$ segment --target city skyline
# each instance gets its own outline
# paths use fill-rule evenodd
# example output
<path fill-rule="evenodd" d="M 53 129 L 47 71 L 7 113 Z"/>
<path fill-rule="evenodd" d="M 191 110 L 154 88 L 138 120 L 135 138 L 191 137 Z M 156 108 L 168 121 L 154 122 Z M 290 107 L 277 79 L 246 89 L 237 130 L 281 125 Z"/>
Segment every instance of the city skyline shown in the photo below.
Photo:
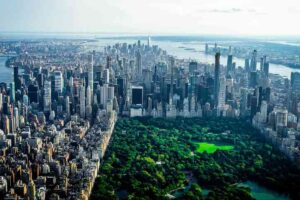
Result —
<path fill-rule="evenodd" d="M 299 3 L 294 0 L 275 2 L 268 0 L 260 1 L 256 0 L 252 1 L 248 0 L 242 2 L 235 0 L 223 1 L 219 0 L 214 2 L 189 0 L 187 1 L 172 1 L 168 0 L 163 2 L 156 1 L 141 1 L 131 0 L 130 2 L 122 0 L 105 1 L 107 0 L 97 1 L 94 0 L 82 1 L 77 0 L 73 1 L 68 0 L 64 1 L 51 1 L 47 0 L 42 2 L 34 0 L 24 1 L 8 0 L 0 0 L 0 15 L 1 19 L 0 26 L 0 32 L 54 32 L 95 33 L 93 32 L 108 33 L 147 34 L 200 34 L 233 35 L 300 35 L 300 28 L 291 23 L 295 19 L 300 17 L 300 13 L 297 9 Z"/>
<path fill-rule="evenodd" d="M 203 0 L 53 0 L 0 0 L 0 200 L 149 200 L 220 200 L 224 199 L 245 200 L 300 200 L 300 27 L 291 23 L 300 17 L 299 3 L 295 0 L 278 1 L 264 0 L 216 0 L 212 2 Z"/>

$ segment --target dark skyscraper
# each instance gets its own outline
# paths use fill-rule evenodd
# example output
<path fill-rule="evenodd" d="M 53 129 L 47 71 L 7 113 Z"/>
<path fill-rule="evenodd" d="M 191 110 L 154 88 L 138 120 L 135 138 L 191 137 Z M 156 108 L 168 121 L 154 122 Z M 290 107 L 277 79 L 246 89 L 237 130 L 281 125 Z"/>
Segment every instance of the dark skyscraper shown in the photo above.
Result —
<path fill-rule="evenodd" d="M 265 62 L 263 67 L 263 71 L 264 75 L 268 77 L 269 75 L 269 63 L 267 62 Z"/>
<path fill-rule="evenodd" d="M 28 95 L 30 103 L 34 102 L 37 103 L 39 102 L 39 90 L 37 85 L 35 84 L 30 84 L 28 87 Z"/>
<path fill-rule="evenodd" d="M 215 58 L 215 68 L 214 85 L 214 101 L 216 107 L 218 104 L 218 96 L 220 85 L 219 86 L 220 82 L 220 53 L 216 53 Z"/>
<path fill-rule="evenodd" d="M 19 78 L 18 69 L 18 68 L 16 65 L 14 68 L 14 76 L 15 90 L 17 90 L 21 88 L 21 82 Z"/>
<path fill-rule="evenodd" d="M 197 70 L 198 64 L 197 62 L 193 61 L 194 62 L 190 62 L 189 65 L 189 73 L 191 74 L 195 72 Z"/>
<path fill-rule="evenodd" d="M 291 75 L 291 87 L 293 92 L 295 92 L 299 93 L 300 89 L 300 73 L 298 72 L 292 72 Z"/>
<path fill-rule="evenodd" d="M 255 88 L 257 86 L 258 80 L 258 76 L 257 72 L 253 71 L 250 73 L 250 78 L 249 85 L 250 87 Z"/>
<path fill-rule="evenodd" d="M 232 70 L 233 66 L 233 56 L 232 55 L 228 55 L 227 62 L 226 75 L 230 75 L 232 73 L 233 69 Z"/>
<path fill-rule="evenodd" d="M 118 88 L 117 92 L 118 90 L 118 95 L 123 98 L 124 98 L 124 92 L 125 86 L 125 82 L 124 78 L 118 78 L 117 81 Z"/>
<path fill-rule="evenodd" d="M 257 52 L 255 49 L 252 54 L 251 62 L 250 65 L 250 69 L 252 72 L 257 70 Z"/>
<path fill-rule="evenodd" d="M 132 104 L 135 105 L 143 105 L 143 87 L 138 86 L 136 87 L 132 87 Z"/>
<path fill-rule="evenodd" d="M 250 67 L 249 60 L 247 57 L 245 60 L 245 69 L 248 73 L 250 71 Z"/>

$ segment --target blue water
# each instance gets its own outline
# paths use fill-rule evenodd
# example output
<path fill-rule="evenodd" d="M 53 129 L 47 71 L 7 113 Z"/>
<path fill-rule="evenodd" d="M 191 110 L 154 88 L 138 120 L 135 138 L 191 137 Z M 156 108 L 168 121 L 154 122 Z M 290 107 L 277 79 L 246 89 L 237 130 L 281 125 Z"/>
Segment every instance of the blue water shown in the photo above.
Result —
<path fill-rule="evenodd" d="M 176 58 L 197 60 L 197 61 L 210 64 L 214 64 L 215 60 L 214 55 L 209 55 L 204 53 L 205 46 L 205 42 L 201 41 L 187 41 L 183 40 L 181 41 L 177 40 L 173 41 L 165 40 L 155 40 L 155 38 L 151 40 L 152 45 L 157 45 L 164 50 L 168 51 L 168 54 L 178 57 Z M 102 38 L 104 39 L 99 38 L 97 42 L 93 42 L 87 43 L 87 46 L 97 51 L 103 50 L 103 46 L 112 45 L 116 43 L 125 43 L 123 42 L 132 43 L 136 43 L 138 38 Z M 290 78 L 291 72 L 300 72 L 300 69 L 289 68 L 289 67 L 283 65 L 270 63 L 269 69 L 270 73 L 274 74 L 278 74 L 285 77 Z M 244 63 L 245 63 L 244 59 L 241 59 L 234 57 L 234 62 L 239 66 L 244 67 Z M 227 57 L 222 55 L 220 61 L 222 65 L 227 65 Z M 178 47 L 192 48 L 196 51 L 191 51 L 183 49 Z M 146 44 L 147 40 L 141 41 Z"/>
<path fill-rule="evenodd" d="M 214 64 L 215 59 L 213 55 L 208 55 L 203 52 L 205 48 L 205 42 L 209 41 L 211 44 L 211 41 L 216 41 L 216 39 L 222 39 L 222 38 L 208 37 L 196 37 L 184 36 L 176 37 L 172 39 L 167 39 L 170 37 L 159 37 L 155 36 L 151 40 L 152 45 L 157 45 L 161 48 L 167 51 L 170 55 L 174 55 L 178 58 L 191 59 L 201 62 L 210 64 Z M 0 34 L 0 39 L 7 40 L 11 38 L 18 39 L 23 39 L 21 38 L 30 39 L 45 39 L 58 38 L 81 39 L 85 38 L 89 39 L 93 39 L 97 38 L 97 41 L 86 43 L 86 49 L 92 49 L 98 51 L 103 51 L 104 46 L 127 42 L 128 43 L 136 43 L 138 39 L 142 39 L 142 43 L 147 43 L 147 37 L 137 37 L 111 38 L 115 35 L 107 35 L 106 37 L 110 36 L 110 38 L 104 38 L 104 35 L 88 34 L 75 34 L 71 35 L 67 34 L 58 35 L 54 34 L 30 34 L 28 35 L 12 33 L 8 34 Z M 300 72 L 300 69 L 296 69 L 290 68 L 286 66 L 277 64 L 270 64 L 270 73 L 277 74 L 285 77 L 290 78 L 291 72 Z M 5 63 L 6 58 L 0 56 L 0 82 L 5 82 L 9 83 L 13 80 L 12 69 L 6 68 Z M 244 67 L 244 59 L 234 58 L 234 62 L 239 66 Z M 221 64 L 226 65 L 227 61 L 227 56 L 221 56 Z M 190 51 L 178 47 L 192 48 L 196 51 Z M 227 39 L 232 41 L 232 38 L 223 38 L 224 41 Z"/>
<path fill-rule="evenodd" d="M 7 59 L 6 57 L 0 57 L 0 82 L 4 82 L 8 84 L 13 81 L 13 69 L 11 68 L 6 67 L 5 64 L 5 63 Z"/>
<path fill-rule="evenodd" d="M 241 183 L 237 185 L 247 187 L 251 189 L 251 193 L 253 197 L 257 200 L 287 200 L 291 199 L 287 196 L 283 194 L 279 193 L 273 191 L 263 187 L 259 185 L 254 182 L 250 181 L 246 181 L 248 182 Z"/>

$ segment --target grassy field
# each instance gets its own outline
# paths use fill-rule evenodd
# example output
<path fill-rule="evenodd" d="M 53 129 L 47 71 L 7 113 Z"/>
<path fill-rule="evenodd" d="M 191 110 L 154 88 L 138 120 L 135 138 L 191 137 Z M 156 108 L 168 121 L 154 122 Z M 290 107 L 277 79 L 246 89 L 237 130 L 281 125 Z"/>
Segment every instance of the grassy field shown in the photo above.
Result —
<path fill-rule="evenodd" d="M 201 153 L 208 152 L 206 153 L 211 154 L 218 150 L 226 151 L 233 150 L 234 148 L 233 146 L 227 145 L 217 145 L 212 143 L 200 142 L 195 142 L 195 143 L 197 146 L 197 152 Z"/>

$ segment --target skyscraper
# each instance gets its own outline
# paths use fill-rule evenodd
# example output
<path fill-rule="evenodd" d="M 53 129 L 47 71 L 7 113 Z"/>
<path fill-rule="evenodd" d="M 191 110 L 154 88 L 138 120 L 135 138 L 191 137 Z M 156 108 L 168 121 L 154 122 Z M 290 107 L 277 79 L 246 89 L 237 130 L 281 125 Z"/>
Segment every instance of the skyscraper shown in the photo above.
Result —
<path fill-rule="evenodd" d="M 112 64 L 112 60 L 110 56 L 107 56 L 106 61 L 106 68 L 109 69 L 110 69 Z"/>
<path fill-rule="evenodd" d="M 108 101 L 113 100 L 114 96 L 114 87 L 109 87 L 109 85 L 108 84 L 104 84 L 104 85 L 100 87 L 100 103 L 104 106 L 102 107 L 106 108 L 107 104 Z"/>
<path fill-rule="evenodd" d="M 132 86 L 132 104 L 135 105 L 143 105 L 143 87 L 139 86 Z"/>
<path fill-rule="evenodd" d="M 258 73 L 255 71 L 251 71 L 250 73 L 249 82 L 249 86 L 255 88 L 257 86 L 258 82 Z"/>
<path fill-rule="evenodd" d="M 103 72 L 103 79 L 105 84 L 109 84 L 110 80 L 110 73 L 109 69 L 105 69 Z"/>
<path fill-rule="evenodd" d="M 189 73 L 192 74 L 196 71 L 198 67 L 198 63 L 194 61 L 193 61 L 189 63 Z"/>
<path fill-rule="evenodd" d="M 46 80 L 44 84 L 44 96 L 43 100 L 44 106 L 44 111 L 46 112 L 50 112 L 51 108 L 51 81 Z"/>
<path fill-rule="evenodd" d="M 266 77 L 270 76 L 269 75 L 269 63 L 267 62 L 265 62 L 263 68 L 263 72 Z"/>
<path fill-rule="evenodd" d="M 54 88 L 55 92 L 59 92 L 57 93 L 62 94 L 63 88 L 63 79 L 62 72 L 60 71 L 55 71 L 54 74 Z"/>
<path fill-rule="evenodd" d="M 136 73 L 137 77 L 141 79 L 142 77 L 142 57 L 140 52 L 139 50 L 136 54 Z"/>
<path fill-rule="evenodd" d="M 255 49 L 252 54 L 250 65 L 250 69 L 252 72 L 257 70 L 257 52 Z"/>
<path fill-rule="evenodd" d="M 15 89 L 17 90 L 21 88 L 21 83 L 19 77 L 18 70 L 18 66 L 15 66 L 14 69 L 14 79 Z"/>
<path fill-rule="evenodd" d="M 218 95 L 218 107 L 219 109 L 223 109 L 225 105 L 226 95 L 226 79 L 224 76 L 220 78 L 219 92 Z"/>
<path fill-rule="evenodd" d="M 250 72 L 250 63 L 248 62 L 250 62 L 249 58 L 246 58 L 245 61 L 245 66 L 244 66 L 246 71 L 249 72 Z"/>
<path fill-rule="evenodd" d="M 91 64 L 88 68 L 88 85 L 90 88 L 91 95 L 90 99 L 92 99 L 93 93 L 93 86 L 94 82 L 93 71 L 93 67 L 94 63 L 93 56 L 94 56 L 92 53 L 91 60 Z"/>
<path fill-rule="evenodd" d="M 12 82 L 10 84 L 10 91 L 9 89 L 10 93 L 10 98 L 11 102 L 15 102 L 15 84 L 16 83 Z"/>
<path fill-rule="evenodd" d="M 14 121 L 15 125 L 14 123 L 16 129 L 20 128 L 19 127 L 19 112 L 17 107 L 15 107 L 14 110 Z"/>
<path fill-rule="evenodd" d="M 220 85 L 220 53 L 218 53 L 220 52 L 216 53 L 215 58 L 215 67 L 214 84 L 214 100 L 215 106 L 218 106 L 218 97 Z"/>
<path fill-rule="evenodd" d="M 85 86 L 82 84 L 80 87 L 80 116 L 83 118 L 85 118 L 86 111 L 86 107 L 84 106 L 86 106 L 85 97 L 86 99 L 85 94 Z"/>
<path fill-rule="evenodd" d="M 276 130 L 278 130 L 278 128 L 283 127 L 287 127 L 288 117 L 288 113 L 287 109 L 282 109 L 280 108 L 276 110 Z"/>
<path fill-rule="evenodd" d="M 241 94 L 240 99 L 241 99 L 240 104 L 240 111 L 242 116 L 245 116 L 246 114 L 247 109 L 248 97 L 248 89 L 246 88 L 241 88 L 240 91 Z"/>
<path fill-rule="evenodd" d="M 168 104 L 172 104 L 173 93 L 174 79 L 174 71 L 175 61 L 174 57 L 171 57 L 170 61 L 171 65 L 171 76 L 170 91 L 170 98 L 169 96 L 170 103 Z"/>
<path fill-rule="evenodd" d="M 90 86 L 87 87 L 86 96 L 86 115 L 87 117 L 91 117 L 92 111 L 92 99 L 91 90 Z"/>
<path fill-rule="evenodd" d="M 70 117 L 70 97 L 68 96 L 66 96 L 65 103 L 65 108 L 67 117 Z"/>
<path fill-rule="evenodd" d="M 151 45 L 151 39 L 149 35 L 148 37 L 147 46 L 150 47 Z"/>
<path fill-rule="evenodd" d="M 292 72 L 291 75 L 291 88 L 293 92 L 300 93 L 300 73 L 298 72 Z"/>
<path fill-rule="evenodd" d="M 108 97 L 108 84 L 104 84 L 104 85 L 100 87 L 100 104 L 101 104 L 104 106 L 102 107 L 106 107 L 106 105 Z"/>
<path fill-rule="evenodd" d="M 28 87 L 28 92 L 29 102 L 31 103 L 33 102 L 38 103 L 39 101 L 39 89 L 37 84 L 30 84 Z"/>
<path fill-rule="evenodd" d="M 233 69 L 233 56 L 232 55 L 228 55 L 227 62 L 226 74 L 227 76 L 231 74 L 233 70 L 232 67 Z"/>
<path fill-rule="evenodd" d="M 268 105 L 266 101 L 262 101 L 260 109 L 261 117 L 261 122 L 265 123 L 267 122 L 268 112 L 267 114 Z"/>

